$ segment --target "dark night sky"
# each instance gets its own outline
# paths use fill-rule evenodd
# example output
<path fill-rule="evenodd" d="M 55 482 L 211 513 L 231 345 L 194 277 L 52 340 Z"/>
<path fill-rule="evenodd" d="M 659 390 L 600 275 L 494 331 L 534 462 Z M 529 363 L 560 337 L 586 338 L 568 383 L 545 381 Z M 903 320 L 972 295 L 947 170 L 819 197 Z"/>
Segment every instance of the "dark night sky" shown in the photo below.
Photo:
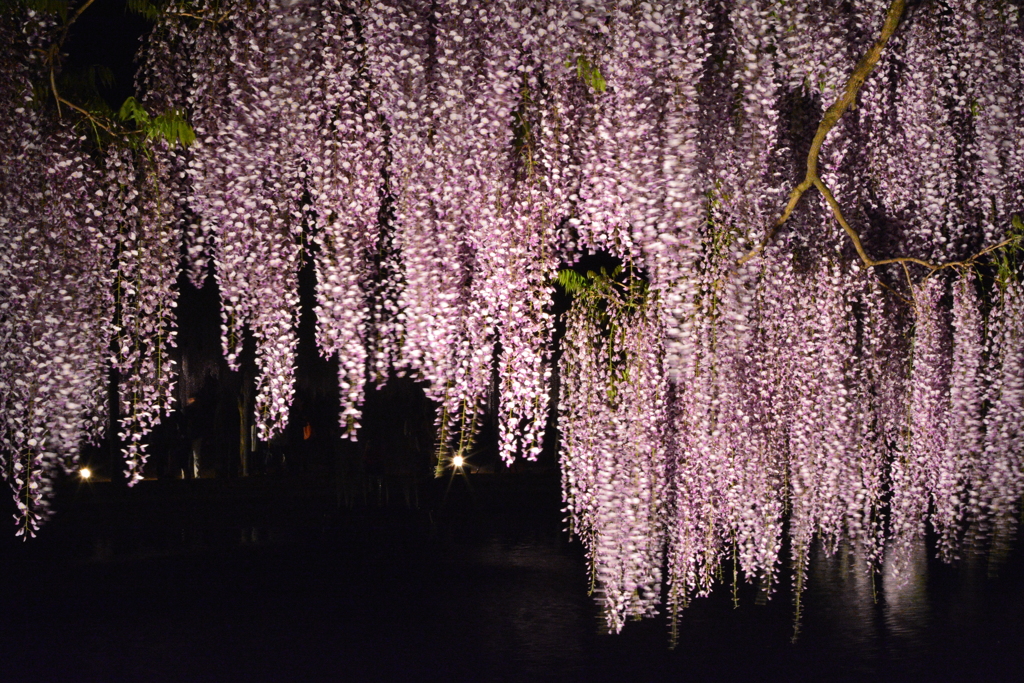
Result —
<path fill-rule="evenodd" d="M 65 49 L 68 67 L 106 66 L 112 70 L 114 77 L 113 87 L 101 89 L 101 93 L 115 112 L 127 97 L 135 94 L 134 82 L 136 69 L 135 57 L 140 47 L 142 37 L 151 29 L 152 23 L 127 10 L 125 0 L 96 0 L 81 16 L 72 28 Z"/>

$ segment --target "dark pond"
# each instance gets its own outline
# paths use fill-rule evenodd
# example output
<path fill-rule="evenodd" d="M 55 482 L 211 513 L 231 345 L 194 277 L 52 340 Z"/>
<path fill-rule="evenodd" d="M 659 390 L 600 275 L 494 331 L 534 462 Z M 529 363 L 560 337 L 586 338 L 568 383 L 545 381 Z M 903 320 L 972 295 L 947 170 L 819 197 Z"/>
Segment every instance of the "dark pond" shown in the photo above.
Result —
<path fill-rule="evenodd" d="M 346 487 L 309 479 L 145 482 L 126 494 L 102 484 L 69 487 L 58 502 L 58 513 L 35 541 L 0 540 L 0 681 L 416 681 L 963 680 L 1024 681 L 1024 573 L 1019 552 L 1011 555 L 993 576 L 984 562 L 967 562 L 954 569 L 920 558 L 918 578 L 899 590 L 882 590 L 876 603 L 870 581 L 842 557 L 813 559 L 800 638 L 792 643 L 792 597 L 784 591 L 762 606 L 745 587 L 735 610 L 729 587 L 691 605 L 681 620 L 678 649 L 668 650 L 668 626 L 664 617 L 628 624 L 619 636 L 602 633 L 600 613 L 589 596 L 582 549 L 563 534 L 556 475 L 476 475 L 470 490 L 457 479 L 446 497 L 442 481 L 370 480 Z"/>

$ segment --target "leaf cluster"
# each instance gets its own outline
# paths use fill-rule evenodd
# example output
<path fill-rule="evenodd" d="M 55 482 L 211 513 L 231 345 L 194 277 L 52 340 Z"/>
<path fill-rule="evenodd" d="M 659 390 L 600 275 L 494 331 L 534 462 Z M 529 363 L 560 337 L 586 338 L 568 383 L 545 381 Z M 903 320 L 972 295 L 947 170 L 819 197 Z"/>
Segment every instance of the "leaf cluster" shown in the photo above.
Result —
<path fill-rule="evenodd" d="M 78 118 L 78 125 L 92 130 L 97 145 L 119 142 L 138 149 L 153 141 L 164 141 L 170 146 L 188 146 L 194 142 L 196 135 L 181 111 L 170 109 L 155 115 L 150 114 L 134 97 L 128 97 L 116 114 L 100 93 L 100 89 L 112 86 L 114 82 L 113 72 L 107 66 L 95 64 L 79 68 L 61 69 L 62 49 L 68 35 L 68 30 L 93 1 L 87 0 L 72 14 L 69 0 L 0 0 L 0 13 L 13 13 L 26 9 L 58 16 L 62 25 L 48 49 L 39 51 L 45 54 L 46 73 L 33 86 L 36 104 L 42 105 L 48 102 L 55 104 L 59 115 L 68 114 Z M 155 21 L 163 10 L 163 0 L 126 0 L 128 10 Z"/>
<path fill-rule="evenodd" d="M 134 97 L 128 97 L 117 114 L 120 121 L 133 124 L 144 137 L 145 141 L 162 140 L 172 147 L 177 146 L 187 147 L 195 141 L 195 133 L 181 112 L 177 110 L 170 109 L 156 116 L 152 116 L 138 103 Z"/>
<path fill-rule="evenodd" d="M 607 88 L 607 82 L 597 65 L 589 60 L 585 56 L 579 55 L 576 59 L 574 64 L 578 78 L 590 88 L 599 93 L 604 93 Z M 567 66 L 572 67 L 574 63 L 570 62 Z"/>
<path fill-rule="evenodd" d="M 576 313 L 590 320 L 599 331 L 598 337 L 590 340 L 594 348 L 603 348 L 607 363 L 607 399 L 613 403 L 618 399 L 620 385 L 629 381 L 634 361 L 625 342 L 627 331 L 635 325 L 643 325 L 642 313 L 651 300 L 648 283 L 632 268 L 619 265 L 609 271 L 603 267 L 597 272 L 591 270 L 581 273 L 573 269 L 560 269 L 556 276 L 556 283 L 568 294 L 573 297 L 572 307 Z"/>
<path fill-rule="evenodd" d="M 648 295 L 648 283 L 630 266 L 617 265 L 610 271 L 604 267 L 597 271 L 589 270 L 583 273 L 571 268 L 560 269 L 556 275 L 556 283 L 570 296 L 615 304 L 631 311 L 645 305 Z"/>
<path fill-rule="evenodd" d="M 127 0 L 126 5 L 128 10 L 147 20 L 155 22 L 160 17 L 161 8 L 156 4 L 147 0 Z"/>
<path fill-rule="evenodd" d="M 1021 276 L 1021 268 L 1022 264 L 1021 255 L 1024 250 L 1024 220 L 1018 215 L 1012 215 L 1011 220 L 1011 226 L 1007 236 L 1009 242 L 995 252 L 993 258 L 993 264 L 995 268 L 995 280 L 1000 289 L 1004 289 L 1013 281 L 1018 280 Z"/>
<path fill-rule="evenodd" d="M 61 96 L 70 100 L 92 114 L 109 118 L 114 114 L 111 108 L 100 92 L 100 88 L 111 88 L 114 84 L 114 75 L 109 67 L 99 64 L 93 64 L 86 67 L 81 67 L 62 70 L 55 79 L 55 83 Z M 37 89 L 42 89 L 39 93 L 39 99 L 46 99 L 48 89 L 45 83 L 40 83 Z"/>

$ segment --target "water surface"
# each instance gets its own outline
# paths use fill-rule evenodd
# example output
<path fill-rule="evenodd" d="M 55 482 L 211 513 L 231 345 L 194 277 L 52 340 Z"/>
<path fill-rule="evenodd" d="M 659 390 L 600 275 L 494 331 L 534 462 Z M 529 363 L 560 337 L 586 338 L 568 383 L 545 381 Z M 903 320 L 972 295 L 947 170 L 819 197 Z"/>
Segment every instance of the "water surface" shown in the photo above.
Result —
<path fill-rule="evenodd" d="M 541 475 L 525 478 L 476 477 L 472 490 L 454 485 L 448 495 L 433 482 L 385 482 L 363 497 L 312 482 L 145 482 L 127 495 L 106 490 L 76 491 L 57 502 L 60 512 L 33 542 L 2 541 L 3 590 L 0 594 L 0 681 L 387 681 L 990 680 L 1024 680 L 1024 593 L 1019 552 L 1010 556 L 995 577 L 980 560 L 951 568 L 929 560 L 924 547 L 915 560 L 915 578 L 898 584 L 884 571 L 873 584 L 850 554 L 813 556 L 799 640 L 793 644 L 793 598 L 783 585 L 767 605 L 758 605 L 754 587 L 740 586 L 738 608 L 728 586 L 688 607 L 679 624 L 679 647 L 668 650 L 668 621 L 663 617 L 627 624 L 621 635 L 606 635 L 599 609 L 589 595 L 583 550 L 563 533 L 556 477 Z"/>

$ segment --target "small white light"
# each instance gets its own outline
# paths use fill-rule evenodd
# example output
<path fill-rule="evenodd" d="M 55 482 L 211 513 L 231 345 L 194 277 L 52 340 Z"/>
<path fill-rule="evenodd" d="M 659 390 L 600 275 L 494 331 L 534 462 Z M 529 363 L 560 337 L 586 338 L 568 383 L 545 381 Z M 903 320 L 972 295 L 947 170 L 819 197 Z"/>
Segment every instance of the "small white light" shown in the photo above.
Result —
<path fill-rule="evenodd" d="M 457 455 L 452 458 L 453 467 L 457 468 L 461 468 L 464 463 L 464 459 L 462 455 Z"/>
<path fill-rule="evenodd" d="M 80 477 L 84 480 L 88 480 L 91 478 L 92 474 L 91 470 L 86 467 L 82 467 L 79 472 Z"/>

